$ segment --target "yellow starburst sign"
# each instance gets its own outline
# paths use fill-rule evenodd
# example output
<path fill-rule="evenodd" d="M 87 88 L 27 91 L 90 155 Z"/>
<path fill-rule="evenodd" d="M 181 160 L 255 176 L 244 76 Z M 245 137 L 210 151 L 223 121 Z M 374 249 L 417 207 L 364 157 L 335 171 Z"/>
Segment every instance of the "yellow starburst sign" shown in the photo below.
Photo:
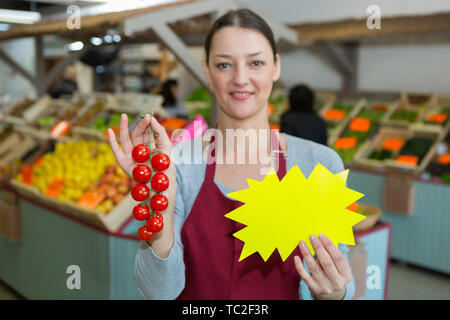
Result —
<path fill-rule="evenodd" d="M 365 216 L 346 209 L 352 203 L 363 197 L 364 195 L 346 187 L 348 170 L 334 175 L 319 162 L 306 180 L 298 166 L 293 166 L 280 182 L 273 168 L 261 181 L 247 179 L 249 188 L 227 194 L 230 197 L 245 204 L 224 216 L 247 226 L 233 235 L 245 243 L 239 258 L 239 262 L 257 251 L 266 262 L 274 250 L 278 249 L 283 262 L 289 257 L 301 240 L 305 241 L 314 256 L 314 250 L 309 240 L 311 234 L 318 236 L 319 233 L 325 234 L 337 247 L 338 243 L 355 245 L 352 226 L 365 218 Z"/>

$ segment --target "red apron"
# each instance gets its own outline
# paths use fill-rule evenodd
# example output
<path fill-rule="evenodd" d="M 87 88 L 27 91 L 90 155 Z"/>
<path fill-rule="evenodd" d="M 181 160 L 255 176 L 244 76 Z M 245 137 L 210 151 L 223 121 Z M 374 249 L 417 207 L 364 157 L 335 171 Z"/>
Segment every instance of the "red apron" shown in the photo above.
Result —
<path fill-rule="evenodd" d="M 294 255 L 302 256 L 298 247 L 283 263 L 277 250 L 275 250 L 266 263 L 257 252 L 238 262 L 244 243 L 232 235 L 246 226 L 223 216 L 244 203 L 227 198 L 220 190 L 214 181 L 215 171 L 215 160 L 211 164 L 207 164 L 205 178 L 191 211 L 183 226 L 181 233 L 181 240 L 184 246 L 185 280 L 185 288 L 178 298 L 180 300 L 253 300 L 298 300 L 299 283 L 300 278 L 295 268 L 293 260 Z M 280 180 L 286 174 L 286 162 L 281 153 L 277 152 L 279 167 L 277 174 Z M 279 151 L 280 150 L 278 141 L 272 130 L 272 150 L 274 150 L 274 140 Z M 214 157 L 215 149 L 210 154 Z"/>

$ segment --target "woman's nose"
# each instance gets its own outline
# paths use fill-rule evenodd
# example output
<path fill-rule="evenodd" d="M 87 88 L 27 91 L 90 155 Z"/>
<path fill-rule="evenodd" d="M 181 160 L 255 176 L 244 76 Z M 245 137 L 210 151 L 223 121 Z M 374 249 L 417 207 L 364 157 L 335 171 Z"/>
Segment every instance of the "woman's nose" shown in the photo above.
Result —
<path fill-rule="evenodd" d="M 236 85 L 241 86 L 248 84 L 249 80 L 249 77 L 246 68 L 242 66 L 240 66 L 235 69 L 234 77 L 234 81 Z"/>

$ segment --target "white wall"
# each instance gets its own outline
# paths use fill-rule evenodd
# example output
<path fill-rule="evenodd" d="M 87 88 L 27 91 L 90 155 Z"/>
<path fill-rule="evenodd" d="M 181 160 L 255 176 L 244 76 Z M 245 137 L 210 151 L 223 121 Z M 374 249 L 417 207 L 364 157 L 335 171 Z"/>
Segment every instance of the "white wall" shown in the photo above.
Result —
<path fill-rule="evenodd" d="M 441 45 L 433 44 L 411 45 L 371 46 L 362 46 L 359 51 L 359 90 L 381 91 L 385 90 L 392 91 L 403 91 L 401 90 L 423 92 L 430 91 L 442 93 L 450 93 L 450 43 Z"/>
<path fill-rule="evenodd" d="M 409 91 L 450 93 L 450 43 L 446 44 L 384 45 L 362 45 L 358 52 L 359 58 L 358 86 L 359 90 L 378 91 L 400 91 L 404 90 Z M 383 24 L 383 17 L 402 15 L 416 15 L 450 11 L 450 0 L 444 0 L 341 0 L 318 0 L 314 1 L 306 0 L 240 0 L 247 4 L 265 17 L 283 22 L 287 24 L 294 24 L 356 18 L 363 19 L 367 17 L 366 10 L 369 5 L 378 5 L 381 10 L 381 28 Z M 320 60 L 303 51 L 299 51 L 285 56 L 282 72 L 288 83 L 298 80 L 305 81 L 315 88 L 332 89 L 339 89 L 341 82 L 339 76 Z"/>
<path fill-rule="evenodd" d="M 10 95 L 12 99 L 28 95 L 33 98 L 36 93 L 30 82 L 24 78 L 12 68 L 1 60 L 0 61 L 0 96 Z M 35 46 L 33 38 L 24 38 L 22 39 L 13 40 L 2 42 L 0 42 L 0 48 L 11 58 L 32 75 L 35 75 L 35 62 L 34 58 Z"/>
<path fill-rule="evenodd" d="M 284 23 L 291 24 L 336 20 L 340 20 L 354 18 L 362 18 L 367 17 L 366 10 L 369 5 L 378 5 L 381 10 L 381 18 L 390 16 L 401 15 L 432 14 L 441 11 L 450 11 L 450 1 L 446 0 L 344 0 L 275 0 L 239 0 L 265 16 L 272 18 Z"/>

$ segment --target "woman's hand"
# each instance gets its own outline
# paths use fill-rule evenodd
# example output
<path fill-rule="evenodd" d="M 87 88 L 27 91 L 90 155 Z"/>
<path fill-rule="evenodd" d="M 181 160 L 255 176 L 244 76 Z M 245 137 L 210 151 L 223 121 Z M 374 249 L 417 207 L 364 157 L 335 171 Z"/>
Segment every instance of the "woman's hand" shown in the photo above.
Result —
<path fill-rule="evenodd" d="M 334 246 L 330 239 L 323 235 L 319 235 L 319 239 L 313 235 L 309 238 L 317 256 L 316 260 L 311 254 L 304 241 L 300 241 L 299 248 L 310 272 L 306 270 L 298 256 L 294 257 L 295 267 L 301 278 L 309 288 L 314 299 L 323 300 L 341 300 L 345 295 L 345 287 L 352 279 L 351 269 L 347 261 L 340 250 Z"/>
<path fill-rule="evenodd" d="M 120 166 L 126 174 L 127 173 L 132 179 L 132 171 L 136 165 L 132 157 L 132 153 L 133 147 L 139 144 L 149 145 L 149 127 L 150 123 L 153 131 L 157 133 L 158 137 L 155 145 L 155 140 L 151 136 L 151 149 L 153 154 L 156 149 L 166 154 L 170 157 L 172 154 L 172 144 L 165 130 L 154 117 L 152 119 L 148 113 L 143 120 L 142 119 L 130 135 L 128 125 L 128 118 L 126 114 L 122 114 L 121 117 L 119 135 L 122 149 L 120 148 L 116 139 L 116 135 L 112 129 L 108 129 L 108 133 L 109 143 L 116 158 Z"/>
<path fill-rule="evenodd" d="M 121 119 L 119 136 L 122 149 L 120 148 L 115 135 L 112 129 L 108 129 L 109 142 L 113 152 L 121 168 L 133 179 L 132 172 L 136 164 L 132 157 L 132 151 L 134 147 L 139 144 L 149 145 L 149 125 L 151 125 L 151 130 L 157 134 L 156 141 L 152 135 L 150 143 L 151 149 L 151 157 L 155 154 L 157 150 L 168 155 L 172 159 L 172 144 L 165 130 L 156 119 L 147 114 L 139 123 L 130 135 L 128 125 L 128 118 L 126 114 L 122 114 Z M 174 243 L 173 226 L 173 217 L 177 191 L 176 176 L 176 168 L 175 164 L 172 160 L 168 169 L 164 171 L 169 180 L 169 188 L 162 193 L 168 198 L 169 205 L 167 209 L 162 212 L 164 219 L 164 226 L 162 230 L 154 235 L 148 242 L 159 257 L 163 258 L 167 258 Z M 151 168 L 150 159 L 147 164 Z M 150 189 L 150 182 L 147 183 Z"/>

